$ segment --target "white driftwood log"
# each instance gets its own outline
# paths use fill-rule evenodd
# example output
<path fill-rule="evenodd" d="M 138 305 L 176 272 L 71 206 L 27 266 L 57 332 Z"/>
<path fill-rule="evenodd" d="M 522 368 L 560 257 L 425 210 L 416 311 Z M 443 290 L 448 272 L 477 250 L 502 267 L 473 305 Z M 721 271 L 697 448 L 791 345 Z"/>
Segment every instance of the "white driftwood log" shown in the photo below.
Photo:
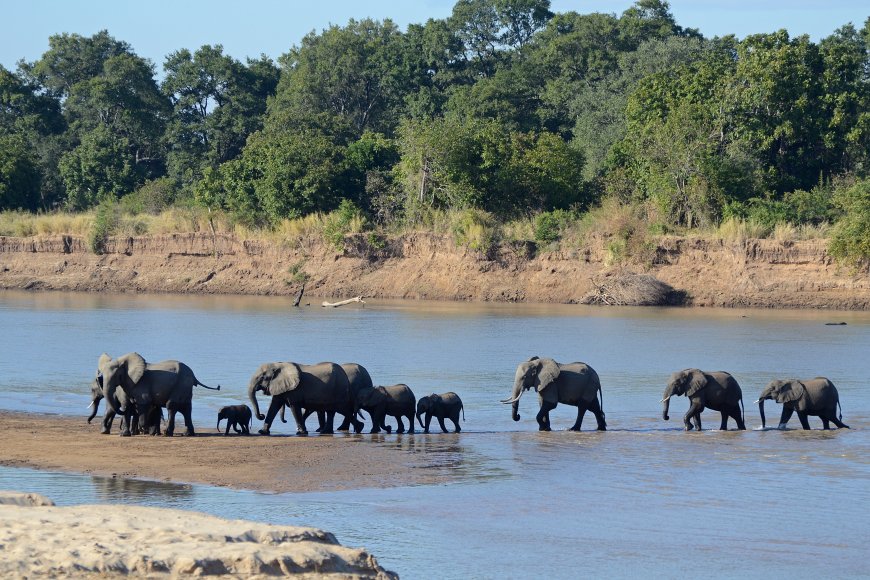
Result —
<path fill-rule="evenodd" d="M 353 298 L 333 303 L 328 302 L 324 301 L 322 304 L 322 307 L 338 307 L 352 303 L 358 302 L 364 304 L 366 303 L 362 298 L 362 296 L 358 296 Z"/>

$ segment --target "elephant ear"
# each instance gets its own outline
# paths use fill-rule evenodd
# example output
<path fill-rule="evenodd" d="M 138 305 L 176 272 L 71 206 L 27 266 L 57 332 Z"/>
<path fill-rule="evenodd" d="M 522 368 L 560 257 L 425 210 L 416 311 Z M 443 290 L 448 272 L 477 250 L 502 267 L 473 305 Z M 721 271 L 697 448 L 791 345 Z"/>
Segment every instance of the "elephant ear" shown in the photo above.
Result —
<path fill-rule="evenodd" d="M 107 353 L 103 353 L 98 360 L 98 375 L 102 374 L 102 369 L 113 359 Z"/>
<path fill-rule="evenodd" d="M 123 358 L 126 365 L 127 374 L 133 384 L 137 384 L 141 379 L 146 369 L 146 362 L 144 358 L 137 353 L 133 352 L 126 355 Z"/>
<path fill-rule="evenodd" d="M 789 403 L 798 401 L 806 393 L 803 383 L 796 380 L 784 382 L 776 394 L 776 401 L 780 403 Z"/>
<path fill-rule="evenodd" d="M 691 397 L 707 386 L 707 380 L 703 372 L 697 369 L 693 369 L 690 373 L 690 378 L 686 394 L 687 397 Z"/>
<path fill-rule="evenodd" d="M 536 380 L 537 384 L 537 391 L 540 393 L 549 387 L 558 377 L 560 373 L 560 369 L 558 363 L 552 359 L 544 358 L 546 359 L 540 359 Z"/>
<path fill-rule="evenodd" d="M 279 370 L 273 379 L 269 382 L 269 393 L 274 396 L 289 392 L 297 388 L 301 382 L 301 374 L 298 367 L 295 363 L 284 363 L 280 365 Z"/>

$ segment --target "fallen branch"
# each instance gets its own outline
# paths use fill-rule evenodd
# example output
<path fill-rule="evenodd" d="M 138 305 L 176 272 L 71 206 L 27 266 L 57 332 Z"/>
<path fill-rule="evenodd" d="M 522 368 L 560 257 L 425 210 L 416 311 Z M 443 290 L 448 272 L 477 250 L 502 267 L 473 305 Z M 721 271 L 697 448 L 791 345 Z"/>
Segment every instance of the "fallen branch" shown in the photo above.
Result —
<path fill-rule="evenodd" d="M 345 300 L 333 303 L 327 302 L 322 302 L 322 307 L 339 307 L 348 304 L 357 302 L 365 304 L 365 303 L 361 296 L 356 297 Z"/>
<path fill-rule="evenodd" d="M 305 287 L 304 283 L 303 283 L 301 288 L 293 303 L 293 307 L 299 307 L 302 298 L 304 293 Z"/>

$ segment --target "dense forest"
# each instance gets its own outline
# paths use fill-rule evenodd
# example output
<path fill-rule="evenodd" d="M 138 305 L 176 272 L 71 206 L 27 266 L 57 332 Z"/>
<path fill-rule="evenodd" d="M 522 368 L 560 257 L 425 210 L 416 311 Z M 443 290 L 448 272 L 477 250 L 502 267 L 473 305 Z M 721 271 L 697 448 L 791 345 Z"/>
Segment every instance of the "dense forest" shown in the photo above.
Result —
<path fill-rule="evenodd" d="M 450 17 L 399 28 L 389 20 L 358 20 L 309 34 L 275 62 L 265 56 L 241 62 L 225 54 L 220 45 L 178 50 L 166 56 L 161 73 L 128 44 L 103 31 L 89 37 L 65 33 L 49 37 L 49 49 L 35 62 L 20 61 L 14 72 L 0 66 L 0 210 L 81 212 L 112 203 L 128 212 L 158 212 L 173 206 L 201 206 L 250 227 L 273 228 L 282 221 L 337 210 L 374 226 L 422 223 L 432 211 L 458 211 L 501 223 L 520 218 L 537 223 L 534 236 L 547 242 L 559 238 L 559 230 L 601 204 L 635 208 L 651 232 L 666 233 L 742 220 L 767 226 L 834 224 L 834 250 L 858 260 L 870 257 L 870 17 L 860 28 L 848 23 L 817 43 L 782 30 L 745 37 L 704 38 L 698 31 L 678 25 L 664 0 L 640 0 L 621 14 L 551 13 L 549 0 L 457 0 Z"/>

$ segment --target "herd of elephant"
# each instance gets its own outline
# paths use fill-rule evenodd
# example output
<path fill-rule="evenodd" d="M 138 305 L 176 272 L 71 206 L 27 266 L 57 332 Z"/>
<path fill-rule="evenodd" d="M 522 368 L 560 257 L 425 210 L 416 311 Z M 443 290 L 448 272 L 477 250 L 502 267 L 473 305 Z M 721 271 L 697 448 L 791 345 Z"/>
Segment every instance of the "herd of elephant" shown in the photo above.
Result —
<path fill-rule="evenodd" d="M 320 433 L 333 433 L 335 414 L 343 415 L 344 420 L 336 430 L 361 432 L 365 425 L 359 418 L 364 410 L 372 420 L 371 433 L 393 430 L 385 422 L 388 415 L 397 420 L 397 433 L 405 433 L 403 418 L 408 418 L 408 433 L 414 433 L 414 415 L 427 434 L 432 417 L 436 417 L 443 432 L 448 432 L 444 420 L 451 419 L 456 433 L 460 431 L 459 418 L 465 416 L 462 401 L 456 393 L 433 394 L 417 399 L 408 385 L 374 386 L 367 370 L 357 363 L 338 364 L 327 362 L 311 365 L 286 362 L 261 364 L 249 382 L 248 393 L 254 412 L 245 404 L 223 407 L 218 414 L 218 430 L 222 420 L 227 419 L 225 435 L 233 428 L 237 433 L 249 433 L 253 415 L 264 422 L 259 434 L 269 435 L 272 423 L 279 414 L 284 422 L 284 408 L 289 407 L 296 423 L 298 434 L 307 434 L 306 420 L 312 413 L 317 413 Z M 101 400 L 106 399 L 107 407 L 102 426 L 102 433 L 109 433 L 115 416 L 122 416 L 122 436 L 139 433 L 160 434 L 163 407 L 169 415 L 164 435 L 173 436 L 176 412 L 184 417 L 187 435 L 195 435 L 190 413 L 194 385 L 210 388 L 198 381 L 189 366 L 177 361 L 147 362 L 136 352 L 114 359 L 105 354 L 99 358 L 97 375 L 92 384 L 92 410 L 88 423 L 95 417 Z M 534 357 L 518 365 L 511 397 L 501 403 L 512 404 L 512 419 L 519 422 L 518 404 L 524 391 L 535 389 L 541 403 L 536 418 L 540 431 L 551 431 L 549 413 L 559 404 L 577 407 L 577 418 L 570 430 L 579 431 L 586 411 L 595 415 L 598 431 L 606 430 L 601 384 L 597 372 L 584 362 L 559 363 L 552 359 Z M 691 403 L 683 420 L 685 430 L 701 429 L 701 412 L 707 408 L 721 413 L 720 430 L 727 430 L 728 418 L 734 419 L 738 429 L 745 429 L 742 390 L 733 376 L 726 372 L 706 372 L 696 369 L 686 369 L 672 374 L 663 395 L 663 419 L 667 421 L 670 398 L 685 395 Z M 796 411 L 803 429 L 809 429 L 808 416 L 818 416 L 826 430 L 831 422 L 838 428 L 849 428 L 843 423 L 837 388 L 826 378 L 819 377 L 809 380 L 774 380 L 763 389 L 757 401 L 762 422 L 765 428 L 764 400 L 774 400 L 784 405 L 778 428 L 783 429 Z M 266 415 L 261 414 L 257 398 L 258 390 L 272 398 Z"/>
<path fill-rule="evenodd" d="M 336 364 L 329 362 L 308 365 L 291 362 L 275 362 L 261 365 L 249 381 L 248 394 L 255 412 L 246 405 L 226 406 L 219 411 L 217 425 L 227 419 L 225 435 L 233 428 L 237 433 L 249 433 L 252 416 L 265 421 L 258 433 L 269 436 L 272 423 L 279 414 L 284 422 L 284 408 L 289 407 L 296 422 L 297 434 L 307 434 L 306 418 L 317 412 L 319 424 L 317 431 L 324 434 L 333 433 L 335 414 L 343 415 L 344 419 L 338 429 L 361 432 L 365 424 L 358 418 L 364 410 L 372 420 L 371 433 L 392 432 L 392 427 L 386 424 L 386 416 L 396 417 L 398 433 L 405 433 L 404 417 L 408 420 L 408 433 L 414 433 L 414 415 L 427 434 L 433 416 L 437 419 L 443 432 L 448 432 L 444 420 L 451 419 L 455 432 L 460 432 L 459 419 L 465 413 L 461 399 L 453 392 L 423 396 L 418 400 L 408 385 L 374 386 L 368 371 L 357 363 Z M 102 434 L 110 433 L 115 416 L 121 416 L 121 435 L 126 436 L 141 433 L 159 435 L 164 407 L 169 415 L 164 435 L 173 436 L 175 427 L 175 415 L 180 412 L 185 422 L 186 435 L 195 435 L 191 415 L 193 388 L 197 386 L 213 389 L 198 381 L 190 367 L 175 360 L 147 363 L 139 353 L 129 353 L 114 359 L 105 353 L 100 357 L 96 376 L 91 385 L 92 410 L 88 423 L 96 416 L 101 399 L 106 398 L 107 409 L 102 422 Z M 257 398 L 258 390 L 272 398 L 266 415 L 261 414 Z"/>

